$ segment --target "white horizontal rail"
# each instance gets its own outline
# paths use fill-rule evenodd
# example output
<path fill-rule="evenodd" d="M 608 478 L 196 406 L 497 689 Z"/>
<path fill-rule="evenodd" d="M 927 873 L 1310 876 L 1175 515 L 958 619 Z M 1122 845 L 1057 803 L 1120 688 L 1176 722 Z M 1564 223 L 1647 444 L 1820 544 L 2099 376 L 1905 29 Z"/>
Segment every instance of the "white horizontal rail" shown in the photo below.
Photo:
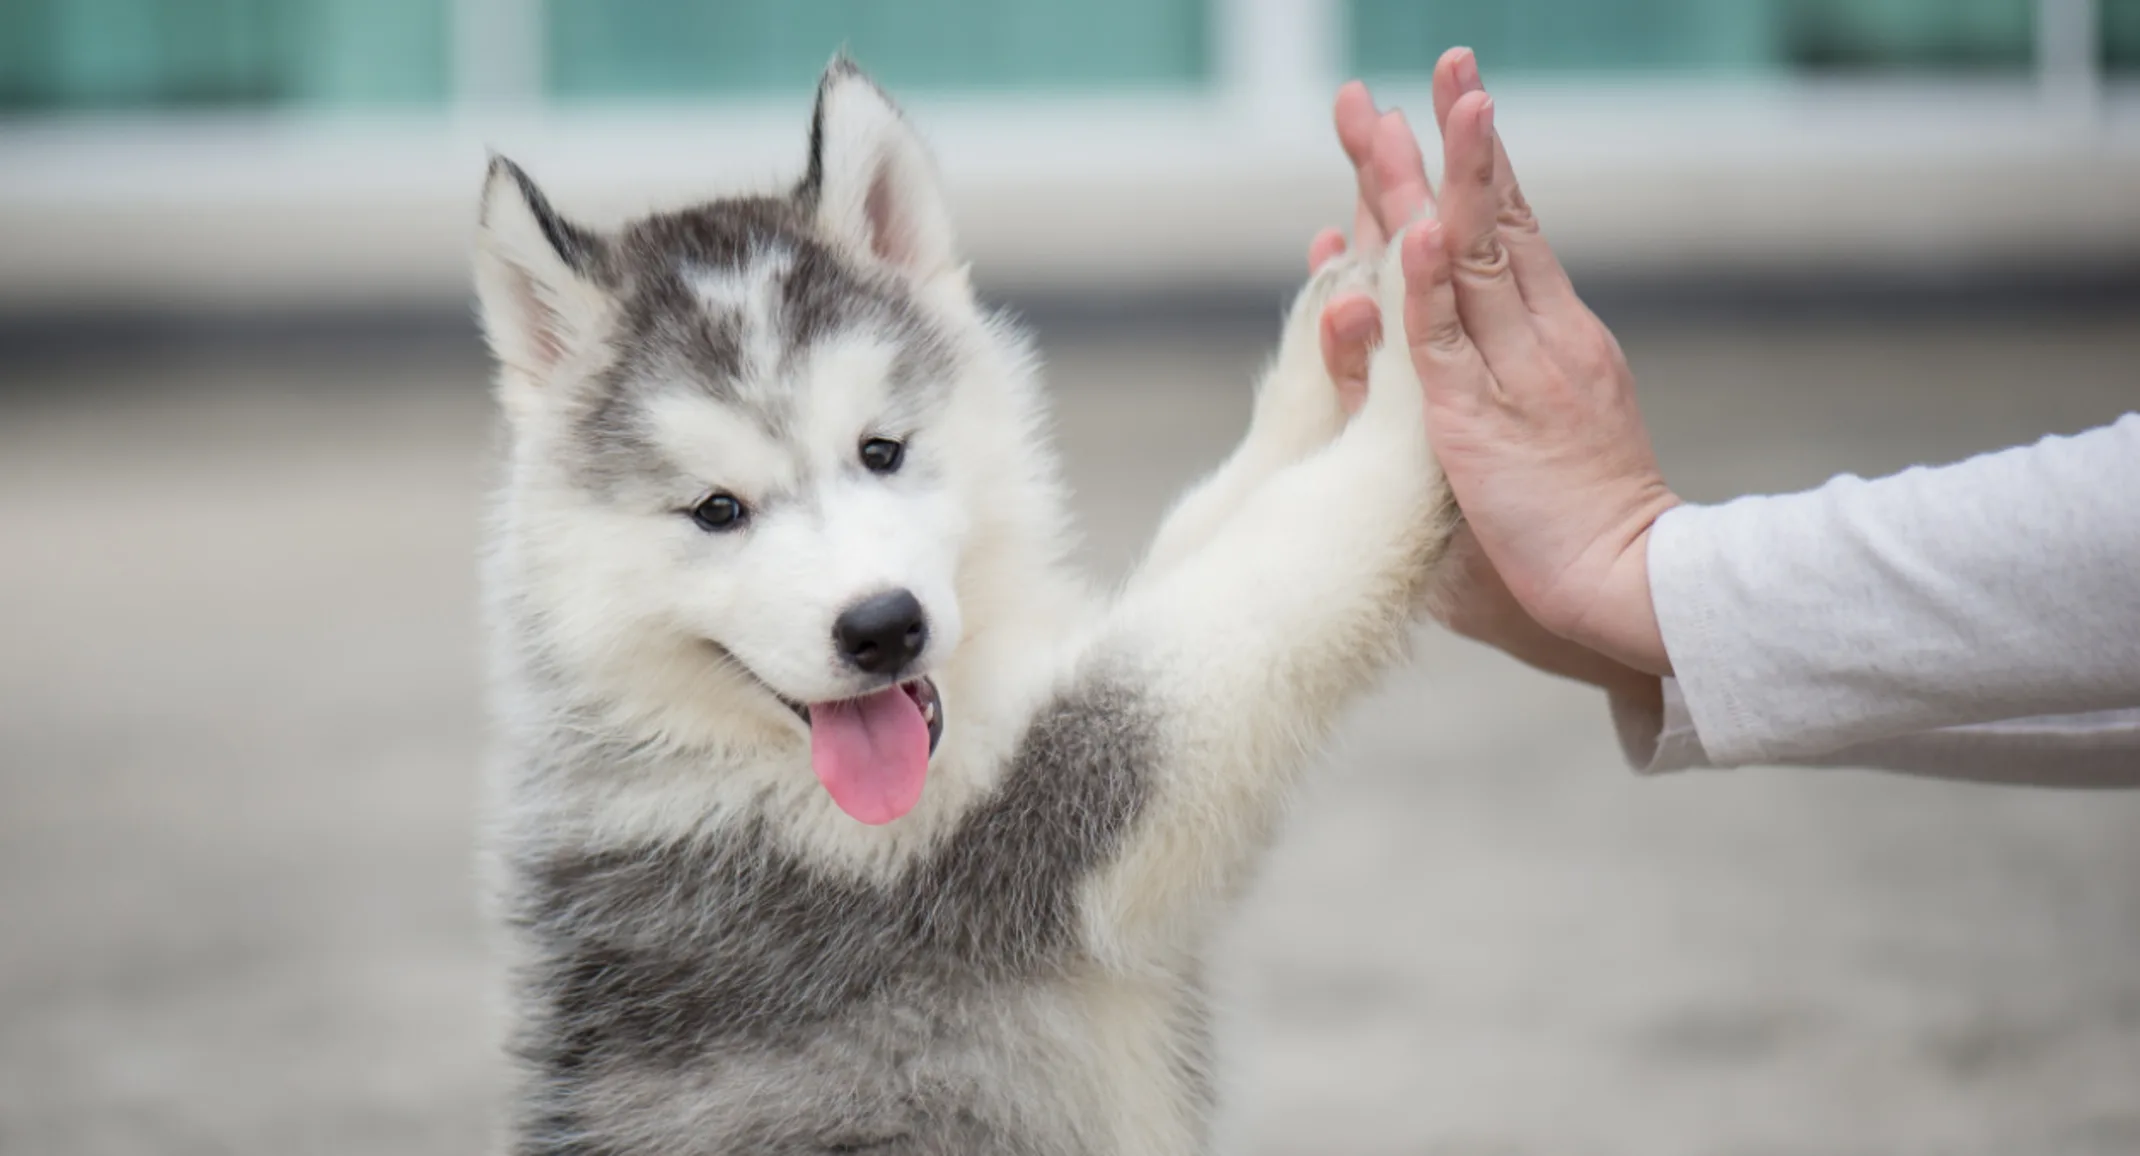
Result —
<path fill-rule="evenodd" d="M 464 295 L 467 238 L 486 147 L 503 149 L 527 165 L 565 209 L 596 220 L 790 179 L 800 166 L 806 110 L 800 100 L 715 107 L 373 118 L 148 118 L 20 123 L 0 131 L 0 309 L 126 304 L 235 307 L 457 300 Z M 2027 83 L 1975 87 L 1637 84 L 1502 88 L 1499 119 L 1532 197 L 1570 261 L 1591 268 L 1658 271 L 2024 263 L 2039 270 L 2140 261 L 2140 94 L 2112 94 L 2084 131 Z M 1320 112 L 1293 117 L 1226 97 L 1134 96 L 1070 99 L 922 100 L 910 110 L 941 159 L 965 241 L 982 278 L 999 286 L 1070 290 L 1144 284 L 1274 283 L 1293 274 L 1312 230 L 1345 218 L 1348 177 Z M 1424 89 L 1383 94 L 1414 109 L 1413 124 L 1431 124 Z"/>

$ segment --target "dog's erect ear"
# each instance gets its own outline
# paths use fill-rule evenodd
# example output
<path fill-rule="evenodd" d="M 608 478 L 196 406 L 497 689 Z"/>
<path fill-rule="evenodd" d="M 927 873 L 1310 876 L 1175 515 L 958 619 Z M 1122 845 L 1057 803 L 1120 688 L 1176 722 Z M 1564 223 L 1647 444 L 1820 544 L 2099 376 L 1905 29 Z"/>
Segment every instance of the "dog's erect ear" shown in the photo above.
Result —
<path fill-rule="evenodd" d="M 483 194 L 476 257 L 476 284 L 485 332 L 497 360 L 535 385 L 542 385 L 552 369 L 592 338 L 606 301 L 591 277 L 602 239 L 561 218 L 526 173 L 505 157 L 492 156 Z"/>
<path fill-rule="evenodd" d="M 941 194 L 935 169 L 922 143 L 883 91 L 843 55 L 829 65 L 820 81 L 811 129 L 808 168 L 798 194 L 813 208 L 820 227 L 859 253 L 878 259 L 918 279 L 928 279 L 958 268 L 948 209 Z"/>

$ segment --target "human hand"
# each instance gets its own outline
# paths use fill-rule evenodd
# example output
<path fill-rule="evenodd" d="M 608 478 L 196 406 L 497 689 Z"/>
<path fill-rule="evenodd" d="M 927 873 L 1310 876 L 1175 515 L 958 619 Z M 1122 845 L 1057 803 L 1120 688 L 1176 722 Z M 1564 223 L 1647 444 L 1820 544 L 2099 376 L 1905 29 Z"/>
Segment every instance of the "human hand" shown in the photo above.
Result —
<path fill-rule="evenodd" d="M 1523 197 L 1493 124 L 1493 108 L 1467 49 L 1443 56 L 1434 76 L 1435 113 L 1443 135 L 1445 174 L 1438 219 L 1407 223 L 1432 201 L 1417 154 L 1396 142 L 1362 87 L 1348 84 L 1338 101 L 1339 133 L 1360 177 L 1361 215 L 1374 217 L 1369 239 L 1403 232 L 1407 342 L 1427 397 L 1429 435 L 1490 570 L 1517 606 L 1546 631 L 1641 671 L 1670 672 L 1649 594 L 1646 553 L 1649 527 L 1678 500 L 1664 483 L 1636 405 L 1632 375 L 1615 339 L 1576 295 Z M 1341 386 L 1357 367 L 1364 381 L 1365 349 L 1350 302 L 1338 301 L 1325 313 L 1324 354 Z M 1354 148 L 1365 116 L 1376 120 L 1367 157 Z M 1329 255 L 1327 234 L 1318 237 L 1310 257 Z M 1503 638 L 1484 639 L 1518 654 Z"/>

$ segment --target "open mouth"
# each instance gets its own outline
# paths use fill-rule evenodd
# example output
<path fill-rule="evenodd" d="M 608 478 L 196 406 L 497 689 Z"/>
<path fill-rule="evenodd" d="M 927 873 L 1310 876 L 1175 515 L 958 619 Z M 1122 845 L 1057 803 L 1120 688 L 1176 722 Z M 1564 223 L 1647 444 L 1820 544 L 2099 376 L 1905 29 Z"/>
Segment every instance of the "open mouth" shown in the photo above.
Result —
<path fill-rule="evenodd" d="M 932 755 L 940 741 L 943 728 L 943 713 L 940 696 L 934 681 L 926 676 L 901 685 L 900 688 L 914 701 L 928 729 L 930 751 Z"/>
<path fill-rule="evenodd" d="M 940 696 L 932 679 L 924 677 L 906 683 L 898 684 L 898 688 L 906 692 L 919 709 L 928 728 L 931 754 L 940 742 L 943 728 L 943 713 Z M 811 710 L 810 706 L 774 692 L 775 697 L 792 711 L 807 727 L 811 722 Z"/>
<path fill-rule="evenodd" d="M 929 759 L 941 738 L 945 716 L 934 680 L 922 677 L 855 698 L 810 705 L 800 711 L 810 729 L 813 770 L 836 804 L 851 817 L 871 825 L 887 823 L 906 814 L 919 802 L 927 775 Z"/>

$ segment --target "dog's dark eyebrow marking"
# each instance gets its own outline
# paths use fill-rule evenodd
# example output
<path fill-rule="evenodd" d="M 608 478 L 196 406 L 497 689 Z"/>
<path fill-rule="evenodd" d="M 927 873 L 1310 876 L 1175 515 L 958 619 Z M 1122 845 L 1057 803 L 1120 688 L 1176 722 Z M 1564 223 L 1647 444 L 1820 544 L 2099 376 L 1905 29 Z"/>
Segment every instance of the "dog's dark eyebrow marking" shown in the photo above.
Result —
<path fill-rule="evenodd" d="M 683 325 L 682 345 L 685 358 L 708 384 L 730 381 L 743 371 L 743 319 L 734 312 L 700 313 Z"/>
<path fill-rule="evenodd" d="M 619 306 L 610 365 L 596 375 L 578 406 L 579 476 L 589 488 L 614 497 L 658 467 L 647 439 L 646 403 L 654 390 L 693 388 L 758 425 L 775 442 L 794 436 L 794 360 L 814 345 L 849 332 L 877 335 L 896 351 L 884 384 L 899 412 L 919 413 L 931 406 L 957 374 L 959 347 L 915 304 L 908 285 L 896 274 L 845 253 L 817 231 L 812 202 L 800 189 L 792 195 L 729 198 L 643 218 L 603 237 L 590 236 L 552 213 L 538 213 L 556 226 L 553 243 L 570 247 Z M 753 300 L 761 293 L 773 303 L 775 364 L 749 365 L 744 313 L 709 302 L 698 281 L 745 274 L 777 253 L 768 281 L 748 287 Z"/>

